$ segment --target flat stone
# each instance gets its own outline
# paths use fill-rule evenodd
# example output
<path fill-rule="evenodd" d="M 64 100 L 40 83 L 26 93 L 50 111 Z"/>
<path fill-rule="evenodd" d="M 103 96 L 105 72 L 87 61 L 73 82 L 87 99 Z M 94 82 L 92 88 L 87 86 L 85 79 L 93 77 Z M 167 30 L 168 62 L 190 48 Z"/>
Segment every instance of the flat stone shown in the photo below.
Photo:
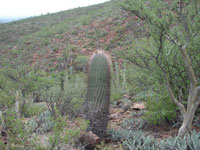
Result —
<path fill-rule="evenodd" d="M 140 103 L 136 102 L 138 103 L 132 103 L 134 104 L 130 107 L 135 110 L 140 110 L 145 109 L 145 102 L 138 102 Z"/>

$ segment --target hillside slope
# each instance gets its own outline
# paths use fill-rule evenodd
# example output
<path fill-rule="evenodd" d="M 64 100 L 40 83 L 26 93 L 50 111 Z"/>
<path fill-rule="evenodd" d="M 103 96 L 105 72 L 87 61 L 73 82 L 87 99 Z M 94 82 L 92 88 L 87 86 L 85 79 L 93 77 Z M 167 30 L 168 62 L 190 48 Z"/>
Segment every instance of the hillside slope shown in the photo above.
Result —
<path fill-rule="evenodd" d="M 62 62 L 63 58 L 65 52 L 69 53 L 73 61 L 79 55 L 90 55 L 90 53 L 98 49 L 101 49 L 112 52 L 116 52 L 124 49 L 130 45 L 133 38 L 138 38 L 143 34 L 143 30 L 141 26 L 142 22 L 138 22 L 136 17 L 130 16 L 129 14 L 125 13 L 112 1 L 105 3 L 82 8 L 78 8 L 71 10 L 64 11 L 52 14 L 44 15 L 38 17 L 34 17 L 10 23 L 0 25 L 0 51 L 2 58 L 2 62 L 6 58 L 11 61 L 11 60 L 20 59 L 23 63 L 32 65 L 34 64 L 45 70 L 54 69 L 58 68 Z"/>

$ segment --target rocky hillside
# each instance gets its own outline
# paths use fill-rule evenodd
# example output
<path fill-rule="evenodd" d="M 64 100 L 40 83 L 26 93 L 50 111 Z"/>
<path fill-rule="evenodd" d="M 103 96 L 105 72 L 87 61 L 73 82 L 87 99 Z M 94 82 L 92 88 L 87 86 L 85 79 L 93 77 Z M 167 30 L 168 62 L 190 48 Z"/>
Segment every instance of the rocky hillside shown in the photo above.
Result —
<path fill-rule="evenodd" d="M 0 26 L 0 52 L 2 57 L 14 61 L 15 59 L 19 59 L 26 64 L 35 65 L 45 70 L 53 70 L 58 69 L 63 63 L 63 59 L 66 52 L 70 52 L 70 60 L 75 63 L 78 56 L 86 56 L 98 49 L 103 49 L 112 53 L 116 53 L 125 49 L 131 45 L 132 39 L 141 37 L 143 34 L 142 22 L 138 21 L 136 17 L 130 15 L 122 11 L 115 2 L 112 1 L 101 4 L 83 8 L 78 8 L 71 10 L 64 11 L 52 14 L 44 15 L 38 17 L 34 17 L 10 23 L 2 24 Z"/>

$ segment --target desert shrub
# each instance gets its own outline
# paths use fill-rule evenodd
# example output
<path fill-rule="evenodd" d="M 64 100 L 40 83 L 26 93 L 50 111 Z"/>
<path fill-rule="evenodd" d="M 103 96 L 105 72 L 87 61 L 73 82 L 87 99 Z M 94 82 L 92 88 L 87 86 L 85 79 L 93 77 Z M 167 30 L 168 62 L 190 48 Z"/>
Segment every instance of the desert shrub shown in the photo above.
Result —
<path fill-rule="evenodd" d="M 77 57 L 74 61 L 75 65 L 75 69 L 78 71 L 79 70 L 85 72 L 86 71 L 86 67 L 88 62 L 88 57 L 86 56 L 77 56 Z"/>
<path fill-rule="evenodd" d="M 115 60 L 113 64 L 112 76 L 111 83 L 112 83 L 111 86 L 111 101 L 115 101 L 120 99 L 124 94 L 128 92 L 128 84 L 126 78 L 126 64 L 124 63 L 120 64 L 117 60 L 117 58 L 115 58 Z"/>
<path fill-rule="evenodd" d="M 47 110 L 47 107 L 45 103 L 32 103 L 30 104 L 25 106 L 24 111 L 25 118 L 26 117 L 31 117 L 39 114 Z"/>
<path fill-rule="evenodd" d="M 16 95 L 15 97 L 16 91 L 20 91 L 21 95 L 22 110 L 23 108 L 23 107 L 30 97 L 35 97 L 40 95 L 40 90 L 47 86 L 50 86 L 55 83 L 53 78 L 46 73 L 38 70 L 33 70 L 35 69 L 25 65 L 23 65 L 15 67 L 11 66 L 8 64 L 0 69 L 0 106 L 5 108 L 6 107 L 12 107 L 15 102 Z"/>
<path fill-rule="evenodd" d="M 8 140 L 4 141 L 8 144 L 4 144 L 0 142 L 0 148 L 3 150 L 3 149 L 16 150 L 22 150 L 20 149 L 27 150 L 33 150 L 38 149 L 42 150 L 42 146 L 38 144 L 36 145 L 35 146 L 35 141 L 30 138 L 31 136 L 31 131 L 30 133 L 28 129 L 27 131 L 26 125 L 23 120 L 23 119 L 17 117 L 16 113 L 9 109 L 3 114 L 4 125 L 3 123 L 3 128 L 5 131 L 7 135 L 6 138 Z"/>
<path fill-rule="evenodd" d="M 44 90 L 42 93 L 42 99 L 46 102 L 48 109 L 51 113 L 53 115 L 55 115 L 55 108 L 57 108 L 60 112 L 63 115 L 67 114 L 72 116 L 77 114 L 78 111 L 80 111 L 80 108 L 84 98 L 85 92 L 85 88 L 86 86 L 84 81 L 85 77 L 84 74 L 79 74 L 71 76 L 67 73 L 63 74 L 61 74 L 61 77 L 57 79 L 57 84 Z"/>
<path fill-rule="evenodd" d="M 11 94 L 12 88 L 13 90 L 13 85 L 12 81 L 8 80 L 6 76 L 6 75 L 3 74 L 4 71 L 5 73 L 5 69 L 1 68 L 0 69 L 0 109 L 2 110 L 3 108 L 10 107 L 14 102 L 14 97 L 15 99 L 14 95 Z"/>
<path fill-rule="evenodd" d="M 88 25 L 91 21 L 91 18 L 89 18 L 84 16 L 82 17 L 81 17 L 79 21 L 80 21 L 81 25 L 86 26 L 84 25 Z"/>
<path fill-rule="evenodd" d="M 145 118 L 149 123 L 156 124 L 160 123 L 165 120 L 166 120 L 170 121 L 174 119 L 176 115 L 176 107 L 175 106 L 169 97 L 166 90 L 165 86 L 161 83 L 162 81 L 160 77 L 161 75 L 158 70 L 155 70 L 155 72 L 150 71 L 147 69 L 145 69 L 145 65 L 139 60 L 136 58 L 132 58 L 132 53 L 127 52 L 127 57 L 123 57 L 127 60 L 125 67 L 122 63 L 121 67 L 118 63 L 114 64 L 116 69 L 113 70 L 116 70 L 113 76 L 112 92 L 111 95 L 112 100 L 116 100 L 120 98 L 124 93 L 128 93 L 132 98 L 133 100 L 138 101 L 146 101 L 146 107 Z M 124 55 L 123 53 L 119 52 L 115 52 L 116 57 L 120 57 L 120 55 Z M 135 44 L 138 45 L 136 44 L 144 45 L 144 43 L 140 42 Z M 134 65 L 131 62 L 137 63 Z M 139 55 L 138 53 L 135 54 Z"/>
<path fill-rule="evenodd" d="M 48 108 L 42 103 L 34 103 L 34 99 L 33 96 L 27 96 L 23 97 L 21 91 L 16 91 L 16 93 L 12 93 L 15 95 L 15 105 L 11 108 L 15 109 L 15 112 L 18 113 L 18 116 L 28 118 L 26 117 L 31 117 L 46 110 Z"/>
<path fill-rule="evenodd" d="M 38 113 L 38 111 L 42 111 L 42 110 L 32 107 L 34 105 L 32 105 L 36 97 L 40 100 L 41 90 L 44 88 L 50 86 L 55 83 L 54 78 L 50 76 L 46 73 L 24 65 L 19 66 L 15 67 L 7 65 L 7 67 L 2 67 L 0 70 L 0 86 L 3 88 L 0 88 L 0 106 L 3 111 L 7 108 L 12 108 L 16 109 L 16 107 L 19 107 L 17 111 L 18 115 L 22 117 L 29 117 L 34 115 Z"/>
<path fill-rule="evenodd" d="M 71 149 L 73 146 L 75 142 L 81 135 L 85 133 L 88 126 L 88 122 L 80 118 L 76 118 L 76 120 L 78 127 L 70 128 L 68 128 L 67 120 L 66 116 L 62 116 L 58 110 L 56 108 L 56 117 L 57 118 L 53 119 L 54 125 L 53 123 L 52 133 L 50 137 L 48 139 L 49 143 L 48 145 L 48 149 L 52 150 L 67 149 Z"/>
<path fill-rule="evenodd" d="M 158 124 L 162 122 L 163 121 L 172 121 L 176 116 L 176 109 L 177 109 L 175 105 L 168 96 L 163 94 L 164 95 L 159 95 L 155 94 L 149 98 L 146 102 L 146 107 L 147 111 L 144 114 L 144 119 L 145 119 L 151 124 Z"/>
<path fill-rule="evenodd" d="M 145 124 L 145 120 L 141 118 L 130 118 L 128 119 L 127 119 L 120 124 L 121 126 L 122 127 L 126 129 L 139 130 L 143 128 Z"/>
<path fill-rule="evenodd" d="M 62 138 L 61 133 L 62 133 L 64 128 L 67 126 L 66 117 L 61 116 L 59 111 L 56 109 L 55 108 L 56 112 L 55 111 L 56 118 L 52 119 L 53 122 L 52 131 L 53 132 L 52 136 L 49 137 L 49 147 L 48 149 L 52 150 L 56 148 L 61 142 L 62 144 Z"/>
<path fill-rule="evenodd" d="M 127 30 L 126 27 L 127 26 L 123 26 L 119 25 L 121 26 L 116 26 L 115 30 L 118 34 L 122 34 L 123 33 Z"/>
<path fill-rule="evenodd" d="M 78 138 L 82 135 L 86 133 L 86 129 L 87 130 L 89 125 L 89 121 L 85 120 L 81 118 L 77 118 L 74 120 L 76 120 L 78 127 L 76 127 L 72 129 L 68 129 L 65 133 L 64 139 L 66 143 L 72 143 Z"/>
<path fill-rule="evenodd" d="M 146 71 L 139 69 L 141 68 L 136 67 L 131 64 L 127 63 L 126 70 L 126 80 L 128 84 L 128 89 L 129 95 L 133 96 L 133 99 L 136 100 L 140 101 L 141 100 L 145 100 L 149 95 L 150 94 L 149 91 L 151 89 L 152 81 L 150 81 L 151 77 Z"/>
<path fill-rule="evenodd" d="M 52 36 L 55 34 L 50 30 L 51 29 L 47 27 L 43 27 L 40 31 L 35 32 L 34 34 L 39 37 L 43 37 L 47 38 Z"/>
<path fill-rule="evenodd" d="M 67 118 L 66 116 L 62 116 L 59 111 L 55 108 L 55 116 L 51 116 L 50 112 L 48 110 L 43 112 L 32 119 L 26 124 L 23 119 L 18 119 L 16 115 L 13 111 L 7 111 L 4 115 L 4 123 L 5 121 L 4 129 L 8 135 L 7 138 L 7 143 L 5 146 L 2 140 L 0 143 L 0 147 L 2 150 L 4 149 L 15 150 L 17 149 L 22 150 L 20 149 L 27 150 L 42 150 L 47 149 L 51 150 L 62 149 L 71 149 L 76 141 L 81 135 L 85 133 L 88 126 L 88 122 L 80 118 L 76 118 L 75 123 L 76 121 L 76 127 L 69 127 L 68 125 Z M 50 136 L 47 137 L 47 141 L 45 143 L 41 143 L 38 138 L 37 135 L 50 131 Z M 38 134 L 33 134 L 33 132 L 35 132 Z"/>

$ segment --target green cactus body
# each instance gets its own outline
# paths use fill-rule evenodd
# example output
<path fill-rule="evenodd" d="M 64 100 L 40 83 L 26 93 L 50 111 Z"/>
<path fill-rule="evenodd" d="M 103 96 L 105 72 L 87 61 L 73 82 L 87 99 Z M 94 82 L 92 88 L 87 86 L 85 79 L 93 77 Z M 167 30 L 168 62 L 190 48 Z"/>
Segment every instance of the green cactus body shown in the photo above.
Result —
<path fill-rule="evenodd" d="M 110 90 L 110 68 L 108 56 L 103 53 L 98 53 L 94 55 L 93 56 L 89 65 L 88 86 L 87 91 L 87 95 L 85 103 L 85 113 L 86 117 L 90 122 L 89 130 L 90 130 L 94 133 L 100 137 L 104 137 L 106 132 L 106 128 L 108 123 L 109 108 Z"/>

